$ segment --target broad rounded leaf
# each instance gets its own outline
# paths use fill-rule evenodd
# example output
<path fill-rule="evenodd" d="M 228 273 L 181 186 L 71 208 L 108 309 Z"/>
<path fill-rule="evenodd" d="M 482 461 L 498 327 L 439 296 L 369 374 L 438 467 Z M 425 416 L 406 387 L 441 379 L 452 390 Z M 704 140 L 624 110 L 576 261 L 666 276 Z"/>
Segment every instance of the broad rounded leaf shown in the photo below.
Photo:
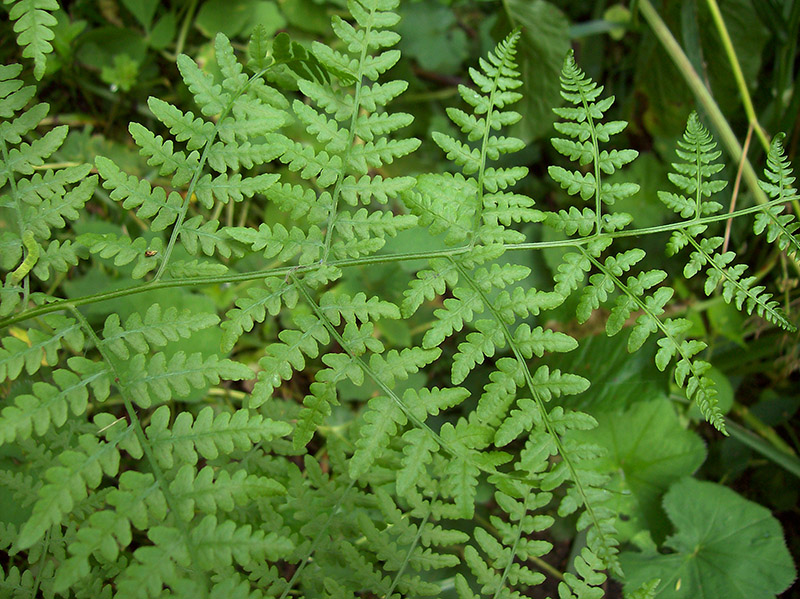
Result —
<path fill-rule="evenodd" d="M 625 552 L 619 557 L 626 576 L 626 590 L 635 589 L 652 578 L 661 578 L 661 583 L 654 597 L 661 599 L 771 599 L 784 590 L 794 581 L 796 570 L 783 538 L 781 525 L 766 508 L 745 499 L 723 485 L 686 478 L 673 485 L 664 500 L 664 507 L 677 532 L 664 543 L 674 554 Z"/>

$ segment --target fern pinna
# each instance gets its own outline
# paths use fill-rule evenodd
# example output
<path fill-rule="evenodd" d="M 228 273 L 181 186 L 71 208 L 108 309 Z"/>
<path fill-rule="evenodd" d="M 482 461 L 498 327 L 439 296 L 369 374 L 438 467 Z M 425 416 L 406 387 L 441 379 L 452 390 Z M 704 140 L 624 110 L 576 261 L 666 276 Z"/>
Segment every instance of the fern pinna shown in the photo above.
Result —
<path fill-rule="evenodd" d="M 19 78 L 20 66 L 0 66 L 0 268 L 5 273 L 0 298 L 0 383 L 5 398 L 0 415 L 0 479 L 20 509 L 13 521 L 0 519 L 0 591 L 14 597 L 304 597 L 540 596 L 550 582 L 560 597 L 603 597 L 607 574 L 626 580 L 617 556 L 625 498 L 611 490 L 601 448 L 588 440 L 596 418 L 569 407 L 569 397 L 589 390 L 590 380 L 546 363 L 579 347 L 579 340 L 547 323 L 573 307 L 580 324 L 603 311 L 608 335 L 628 332 L 628 351 L 638 351 L 655 332 L 655 365 L 673 376 L 714 427 L 725 430 L 701 340 L 689 338 L 689 321 L 667 313 L 673 293 L 661 269 L 636 270 L 645 257 L 643 249 L 614 250 L 616 239 L 634 235 L 631 215 L 613 210 L 616 201 L 636 195 L 639 186 L 606 180 L 636 158 L 635 150 L 605 148 L 627 123 L 604 120 L 614 100 L 579 69 L 571 53 L 564 63 L 555 150 L 578 167 L 551 166 L 550 176 L 579 205 L 545 212 L 518 190 L 529 170 L 513 161 L 525 144 L 505 131 L 524 117 L 513 109 L 523 83 L 515 60 L 522 33 L 514 31 L 479 63 L 458 91 L 465 105 L 446 109 L 458 135 L 432 134 L 452 171 L 391 177 L 386 166 L 416 150 L 421 141 L 402 135 L 412 116 L 387 109 L 409 84 L 385 79 L 399 58 L 397 0 L 351 0 L 349 18 L 333 17 L 336 44 L 304 46 L 283 33 L 271 41 L 256 27 L 244 66 L 225 35 L 215 38 L 212 69 L 180 55 L 176 65 L 196 107 L 191 111 L 155 97 L 147 102 L 154 119 L 129 125 L 131 136 L 150 172 L 140 177 L 104 155 L 91 164 L 51 169 L 68 128 L 35 133 L 49 110 Z M 681 191 L 658 194 L 683 219 L 655 230 L 672 232 L 670 254 L 688 248 L 687 279 L 705 268 L 708 295 L 721 286 L 724 301 L 785 328 L 794 326 L 775 301 L 706 231 L 728 217 L 710 197 L 724 187 L 711 136 L 692 115 L 670 179 Z M 790 254 L 797 252 L 796 221 L 782 206 L 798 197 L 779 136 L 772 142 L 762 187 L 772 200 L 734 216 L 755 212 L 754 230 Z M 376 294 L 354 284 L 346 269 L 413 261 L 413 278 L 401 292 Z M 514 252 L 567 247 L 552 279 L 531 287 L 532 269 L 514 261 Z M 580 533 L 566 573 L 549 563 L 556 518 L 569 518 Z M 389 238 L 415 226 L 424 227 L 439 249 L 404 254 L 387 252 Z M 32 51 L 37 77 L 45 66 L 47 20 L 43 16 Z M 65 274 L 107 284 L 101 293 L 83 296 L 65 284 Z M 392 321 L 415 318 L 422 323 L 406 345 L 390 334 Z M 107 201 L 98 210 L 116 224 L 79 216 L 94 192 Z M 528 242 L 528 232 L 546 226 L 565 236 L 554 242 Z M 630 596 L 652 597 L 659 581 L 649 580 Z M 20 3 L 16 6 L 46 12 L 50 2 Z M 265 217 L 254 227 L 250 210 Z M 191 291 L 203 286 L 214 299 Z"/>

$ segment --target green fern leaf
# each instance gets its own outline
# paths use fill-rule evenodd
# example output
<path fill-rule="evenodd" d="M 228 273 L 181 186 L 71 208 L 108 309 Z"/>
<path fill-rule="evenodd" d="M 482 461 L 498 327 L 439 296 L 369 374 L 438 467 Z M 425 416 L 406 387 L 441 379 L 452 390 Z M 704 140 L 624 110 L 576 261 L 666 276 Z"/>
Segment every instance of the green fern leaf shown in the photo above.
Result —
<path fill-rule="evenodd" d="M 77 236 L 76 241 L 89 249 L 90 253 L 95 254 L 102 258 L 114 258 L 114 265 L 123 266 L 135 261 L 131 277 L 139 279 L 158 267 L 160 260 L 160 253 L 163 249 L 163 243 L 160 237 L 154 237 L 149 241 L 141 237 L 132 240 L 126 236 L 120 236 L 113 234 L 104 234 L 87 233 Z"/>
<path fill-rule="evenodd" d="M 779 134 L 772 140 L 767 158 L 767 166 L 764 171 L 766 180 L 759 181 L 760 187 L 777 203 L 766 207 L 763 211 L 756 214 L 753 231 L 757 234 L 762 234 L 766 229 L 768 242 L 773 243 L 777 242 L 778 247 L 790 256 L 798 257 L 800 250 L 800 238 L 795 234 L 800 226 L 792 214 L 783 214 L 785 202 L 798 200 L 797 188 L 793 187 L 795 181 L 789 160 L 785 156 L 783 145 L 784 134 Z"/>
<path fill-rule="evenodd" d="M 41 538 L 51 526 L 61 524 L 65 515 L 71 511 L 77 502 L 87 497 L 89 490 L 99 486 L 104 474 L 112 477 L 116 475 L 119 467 L 120 455 L 115 445 L 100 442 L 92 435 L 81 435 L 78 441 L 79 449 L 64 451 L 58 458 L 60 465 L 49 468 L 47 472 L 47 483 L 41 487 L 38 493 L 39 498 L 34 506 L 32 514 L 23 527 L 16 544 L 23 549 L 28 548 Z"/>
<path fill-rule="evenodd" d="M 609 184 L 602 180 L 603 174 L 611 175 L 637 157 L 638 153 L 633 150 L 600 150 L 600 143 L 609 141 L 610 137 L 623 131 L 628 124 L 623 121 L 602 122 L 605 112 L 613 105 L 614 97 L 599 99 L 603 89 L 585 75 L 575 62 L 571 51 L 566 58 L 561 75 L 562 97 L 574 106 L 554 109 L 555 113 L 564 120 L 554 124 L 555 130 L 569 138 L 554 138 L 551 143 L 558 152 L 581 165 L 592 165 L 592 170 L 583 174 L 580 170 L 571 171 L 556 165 L 548 167 L 548 173 L 569 195 L 579 195 L 584 201 L 594 197 L 594 229 L 598 235 L 604 231 L 615 230 L 603 218 L 602 205 L 613 205 L 616 201 L 635 195 L 639 189 L 639 185 L 631 183 Z M 546 222 L 571 234 L 578 232 L 582 237 L 591 233 L 588 224 L 579 219 L 589 214 L 570 210 L 569 214 L 563 211 L 557 216 L 549 216 Z"/>
<path fill-rule="evenodd" d="M 265 356 L 260 359 L 259 364 L 262 370 L 258 374 L 258 380 L 254 387 L 250 400 L 250 408 L 256 408 L 263 404 L 271 395 L 274 389 L 280 385 L 282 380 L 289 380 L 292 376 L 294 371 L 302 371 L 306 365 L 305 356 L 312 358 L 318 357 L 320 345 L 326 346 L 331 340 L 327 330 L 321 321 L 311 316 L 300 316 L 295 318 L 300 330 L 289 329 L 281 331 L 278 335 L 280 342 L 272 343 L 267 347 Z"/>
<path fill-rule="evenodd" d="M 726 181 L 709 179 L 723 169 L 723 165 L 715 161 L 722 155 L 716 148 L 716 143 L 708 130 L 702 124 L 694 111 L 689 117 L 683 139 L 678 141 L 676 153 L 684 162 L 671 164 L 676 172 L 668 174 L 670 181 L 694 198 L 667 192 L 659 191 L 658 196 L 663 203 L 685 218 L 696 218 L 717 212 L 722 208 L 721 204 L 708 199 L 715 193 L 722 191 L 726 185 Z"/>
<path fill-rule="evenodd" d="M 86 412 L 89 396 L 89 385 L 93 387 L 93 399 L 99 402 L 105 401 L 109 394 L 108 385 L 97 385 L 96 381 L 101 378 L 110 379 L 110 371 L 106 369 L 92 371 L 90 377 L 82 377 L 69 370 L 59 369 L 52 374 L 54 384 L 43 382 L 34 382 L 30 394 L 22 394 L 16 398 L 13 406 L 4 406 L 0 420 L 0 444 L 10 443 L 16 440 L 28 439 L 34 434 L 42 437 L 53 427 L 61 427 L 66 423 L 70 412 L 75 416 L 79 416 Z"/>
<path fill-rule="evenodd" d="M 28 329 L 24 340 L 11 336 L 3 338 L 0 350 L 0 381 L 15 380 L 24 368 L 28 376 L 36 373 L 42 366 L 47 364 L 54 365 L 58 363 L 58 352 L 64 345 L 68 345 L 72 350 L 77 352 L 82 351 L 84 344 L 84 336 L 81 328 L 74 320 L 58 314 L 52 314 L 43 318 L 43 322 L 48 330 Z"/>
<path fill-rule="evenodd" d="M 297 294 L 293 287 L 285 284 L 280 279 L 264 279 L 265 287 L 251 287 L 246 297 L 239 298 L 236 302 L 237 307 L 227 312 L 227 320 L 222 323 L 223 335 L 221 345 L 224 352 L 230 351 L 240 336 L 246 331 L 250 331 L 256 322 L 263 322 L 267 314 L 277 315 L 283 304 L 290 308 L 294 306 L 297 300 Z"/>
<path fill-rule="evenodd" d="M 407 422 L 407 418 L 398 404 L 392 398 L 380 396 L 370 400 L 366 411 L 363 417 L 365 424 L 361 427 L 359 439 L 356 443 L 356 450 L 349 464 L 349 472 L 351 477 L 355 479 L 363 475 L 380 456 L 384 448 L 397 433 L 398 426 L 403 427 Z"/>
<path fill-rule="evenodd" d="M 208 465 L 197 471 L 193 465 L 184 464 L 178 471 L 169 487 L 171 495 L 175 500 L 178 517 L 190 523 L 198 512 L 212 515 L 218 512 L 229 513 L 239 506 L 245 506 L 251 500 L 286 494 L 286 489 L 276 480 L 248 473 L 243 469 L 235 470 L 232 474 L 225 470 L 216 471 Z"/>

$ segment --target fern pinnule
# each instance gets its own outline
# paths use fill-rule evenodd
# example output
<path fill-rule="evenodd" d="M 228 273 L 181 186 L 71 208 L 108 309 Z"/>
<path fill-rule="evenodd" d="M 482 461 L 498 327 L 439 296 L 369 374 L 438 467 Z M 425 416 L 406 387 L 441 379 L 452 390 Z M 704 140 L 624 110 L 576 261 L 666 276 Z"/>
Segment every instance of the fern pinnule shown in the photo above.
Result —
<path fill-rule="evenodd" d="M 14 23 L 13 29 L 17 36 L 17 42 L 23 49 L 22 56 L 26 58 L 32 58 L 34 63 L 33 73 L 36 80 L 41 80 L 46 71 L 46 66 L 47 55 L 53 52 L 53 46 L 51 42 L 56 36 L 54 30 L 59 21 L 51 12 L 61 10 L 57 0 L 9 0 L 6 4 L 11 4 L 8 16 Z"/>

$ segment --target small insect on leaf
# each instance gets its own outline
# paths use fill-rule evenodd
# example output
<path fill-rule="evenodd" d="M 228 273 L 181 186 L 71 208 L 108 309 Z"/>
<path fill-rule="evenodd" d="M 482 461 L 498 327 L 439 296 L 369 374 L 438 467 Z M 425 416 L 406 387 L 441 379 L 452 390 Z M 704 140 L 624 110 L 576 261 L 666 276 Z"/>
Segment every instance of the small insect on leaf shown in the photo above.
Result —
<path fill-rule="evenodd" d="M 146 256 L 145 257 L 149 258 L 154 256 L 159 252 L 156 250 L 146 250 L 144 254 Z"/>

